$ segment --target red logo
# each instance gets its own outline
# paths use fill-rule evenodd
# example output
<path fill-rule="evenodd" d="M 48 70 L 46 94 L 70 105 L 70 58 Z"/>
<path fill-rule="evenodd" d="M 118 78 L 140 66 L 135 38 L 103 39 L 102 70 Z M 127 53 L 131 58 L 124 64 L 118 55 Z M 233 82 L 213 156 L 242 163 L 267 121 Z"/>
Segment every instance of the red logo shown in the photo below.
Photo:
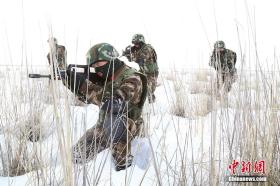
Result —
<path fill-rule="evenodd" d="M 234 160 L 233 159 L 233 163 L 229 165 L 229 169 L 231 170 L 231 174 L 235 174 L 235 170 L 237 167 L 239 163 L 238 161 Z"/>
<path fill-rule="evenodd" d="M 255 162 L 249 162 L 251 161 L 245 162 L 247 161 L 242 161 L 241 164 L 236 160 L 233 160 L 232 164 L 230 164 L 228 168 L 230 169 L 230 171 L 231 175 L 235 174 L 238 168 L 241 168 L 241 173 L 252 173 L 253 170 L 253 173 L 264 174 L 265 174 L 265 162 L 264 160 L 260 160 Z"/>

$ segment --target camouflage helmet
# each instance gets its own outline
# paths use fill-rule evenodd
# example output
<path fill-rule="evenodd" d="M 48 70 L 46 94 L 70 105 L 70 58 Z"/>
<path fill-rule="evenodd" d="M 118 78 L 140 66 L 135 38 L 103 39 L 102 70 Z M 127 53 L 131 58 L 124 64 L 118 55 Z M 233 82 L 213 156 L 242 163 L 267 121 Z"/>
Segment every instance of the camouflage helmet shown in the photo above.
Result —
<path fill-rule="evenodd" d="M 132 40 L 132 44 L 146 43 L 145 42 L 145 40 L 143 35 L 141 34 L 135 34 L 134 36 L 133 34 Z"/>
<path fill-rule="evenodd" d="M 86 55 L 87 57 L 87 64 L 90 65 L 91 65 L 99 61 L 111 61 L 119 57 L 119 53 L 117 51 L 111 44 L 105 43 L 99 43 L 90 48 Z"/>
<path fill-rule="evenodd" d="M 218 40 L 220 41 L 216 41 L 214 45 L 214 49 L 216 49 L 225 48 L 225 44 L 224 41 Z"/>

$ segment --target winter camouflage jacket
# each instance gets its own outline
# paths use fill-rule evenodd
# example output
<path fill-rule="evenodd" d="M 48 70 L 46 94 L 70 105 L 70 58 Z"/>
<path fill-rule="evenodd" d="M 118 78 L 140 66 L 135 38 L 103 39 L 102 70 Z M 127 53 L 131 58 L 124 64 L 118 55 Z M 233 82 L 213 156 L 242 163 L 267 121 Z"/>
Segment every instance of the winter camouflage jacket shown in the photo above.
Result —
<path fill-rule="evenodd" d="M 230 72 L 234 70 L 235 70 L 236 58 L 236 53 L 228 49 L 224 49 L 224 51 L 218 52 L 215 51 L 217 50 L 214 50 L 211 56 L 209 65 L 215 68 L 215 69 L 224 73 Z"/>
<path fill-rule="evenodd" d="M 137 47 L 132 47 L 134 48 L 131 52 L 131 58 L 127 58 L 130 60 L 128 61 L 134 61 L 139 64 L 140 70 L 141 72 L 145 74 L 153 74 L 158 73 L 157 56 L 155 51 L 153 47 L 149 44 L 143 44 L 143 46 L 139 49 L 135 48 Z"/>
<path fill-rule="evenodd" d="M 107 81 L 104 85 L 97 82 L 94 83 L 94 80 L 86 80 L 81 87 L 79 92 L 83 95 L 85 95 L 89 103 L 91 103 L 100 106 L 103 101 L 107 99 L 111 99 L 111 96 L 119 97 L 127 103 L 128 111 L 128 117 L 135 121 L 141 116 L 142 110 L 147 94 L 147 82 L 146 77 L 142 74 L 131 68 L 127 66 L 124 66 L 116 72 L 113 80 Z M 103 119 L 103 113 L 100 113 L 99 120 Z M 103 121 L 99 121 L 100 124 Z M 113 91 L 112 89 L 113 86 Z"/>

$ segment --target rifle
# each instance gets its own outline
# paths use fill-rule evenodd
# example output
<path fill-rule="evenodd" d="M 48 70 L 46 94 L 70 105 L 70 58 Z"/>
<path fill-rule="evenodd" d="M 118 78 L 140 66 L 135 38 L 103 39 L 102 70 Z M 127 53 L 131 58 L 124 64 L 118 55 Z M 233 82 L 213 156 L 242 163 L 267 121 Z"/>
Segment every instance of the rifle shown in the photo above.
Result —
<path fill-rule="evenodd" d="M 136 48 L 137 47 L 133 46 L 130 45 L 126 47 L 122 54 L 123 56 L 127 57 L 130 62 L 131 60 L 131 54 L 135 52 Z"/>
<path fill-rule="evenodd" d="M 77 73 L 93 73 L 94 69 L 93 68 L 89 68 L 89 66 L 87 65 L 81 65 L 73 64 L 69 64 L 67 68 L 67 70 L 62 69 L 64 70 L 58 68 L 57 71 L 57 73 L 53 75 L 57 75 L 58 76 L 53 78 L 55 79 L 59 79 L 57 80 L 65 79 L 66 77 L 66 71 L 75 71 Z M 27 77 L 32 78 L 47 78 L 51 79 L 51 74 L 46 75 L 42 74 L 34 74 L 32 73 L 27 75 L 29 76 Z"/>

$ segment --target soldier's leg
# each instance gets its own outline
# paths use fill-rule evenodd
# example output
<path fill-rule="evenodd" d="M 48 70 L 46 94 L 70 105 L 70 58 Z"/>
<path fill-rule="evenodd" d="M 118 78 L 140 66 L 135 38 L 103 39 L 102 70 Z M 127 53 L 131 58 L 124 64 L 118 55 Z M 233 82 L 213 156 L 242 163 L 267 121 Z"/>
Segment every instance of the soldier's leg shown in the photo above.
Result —
<path fill-rule="evenodd" d="M 232 82 L 232 74 L 230 73 L 225 73 L 224 77 L 225 81 L 224 79 L 224 85 L 225 93 L 227 93 L 231 90 Z"/>
<path fill-rule="evenodd" d="M 98 125 L 87 130 L 86 132 L 72 148 L 73 160 L 74 163 L 86 163 L 94 158 L 94 156 L 106 148 L 107 148 L 107 140 L 104 134 L 104 130 L 102 126 Z"/>
<path fill-rule="evenodd" d="M 131 165 L 133 158 L 133 157 L 131 154 L 131 141 L 135 135 L 136 129 L 135 123 L 130 119 L 128 119 L 126 125 L 126 129 L 125 131 L 126 135 L 124 135 L 118 138 L 114 138 L 113 140 L 112 149 L 112 155 L 114 159 L 115 167 L 117 171 L 125 169 Z"/>
<path fill-rule="evenodd" d="M 221 90 L 220 89 L 223 83 L 222 76 L 222 72 L 221 74 L 218 70 L 216 75 L 217 81 L 217 90 Z"/>
<path fill-rule="evenodd" d="M 148 97 L 149 103 L 151 103 L 155 102 L 155 97 L 154 93 L 156 88 L 157 82 L 157 76 L 154 74 L 150 75 L 147 75 L 148 89 Z"/>
<path fill-rule="evenodd" d="M 216 86 L 214 92 L 216 97 L 219 99 L 220 97 L 221 81 L 221 77 L 222 79 L 221 74 L 218 70 L 216 73 Z"/>
<path fill-rule="evenodd" d="M 236 83 L 236 81 L 238 77 L 236 68 L 235 68 L 229 73 L 231 73 L 232 81 L 232 85 L 235 81 Z"/>

